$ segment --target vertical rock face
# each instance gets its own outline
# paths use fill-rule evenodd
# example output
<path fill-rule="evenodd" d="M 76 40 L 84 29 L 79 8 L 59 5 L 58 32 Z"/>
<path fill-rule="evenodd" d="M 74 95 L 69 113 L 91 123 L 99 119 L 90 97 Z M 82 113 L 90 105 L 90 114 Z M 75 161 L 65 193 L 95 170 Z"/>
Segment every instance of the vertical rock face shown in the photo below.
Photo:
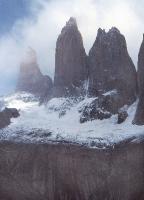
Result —
<path fill-rule="evenodd" d="M 114 148 L 104 149 L 91 149 L 82 147 L 75 145 L 74 146 L 61 144 L 54 145 L 46 144 L 31 144 L 4 142 L 4 141 L 0 143 L 0 199 L 3 200 L 144 200 L 144 191 L 143 187 L 144 175 L 144 143 L 124 143 Z"/>
<path fill-rule="evenodd" d="M 45 96 L 49 93 L 52 88 L 52 81 L 50 77 L 48 76 L 44 76 L 41 72 L 37 63 L 37 61 L 36 52 L 32 49 L 30 48 L 25 58 L 21 64 L 20 69 L 20 70 L 16 91 L 22 91 L 29 92 L 35 95 L 41 96 Z"/>
<path fill-rule="evenodd" d="M 137 75 L 138 73 L 138 78 L 139 94 L 139 101 L 136 113 L 135 118 L 133 122 L 134 123 L 138 125 L 144 125 L 144 36 L 143 34 L 143 39 L 140 49 L 138 57 L 138 70 Z"/>
<path fill-rule="evenodd" d="M 118 94 L 120 94 L 121 99 L 120 102 L 121 106 L 125 104 L 131 104 L 136 98 L 136 91 L 137 85 L 136 70 L 134 65 L 128 53 L 125 39 L 118 29 L 113 27 L 113 28 L 109 30 L 106 34 L 105 30 L 100 29 L 98 30 L 98 34 L 95 42 L 92 48 L 89 53 L 89 94 L 93 96 L 97 96 L 102 94 L 111 90 L 117 90 Z"/>
<path fill-rule="evenodd" d="M 55 96 L 59 96 L 72 95 L 76 93 L 76 88 L 80 88 L 87 77 L 87 66 L 86 61 L 87 59 L 84 47 L 83 48 L 83 43 L 81 35 L 78 29 L 77 24 L 75 19 L 71 17 L 64 28 L 62 29 L 61 33 L 58 38 L 56 46 L 55 63 L 55 68 L 54 87 L 55 85 L 54 94 Z"/>

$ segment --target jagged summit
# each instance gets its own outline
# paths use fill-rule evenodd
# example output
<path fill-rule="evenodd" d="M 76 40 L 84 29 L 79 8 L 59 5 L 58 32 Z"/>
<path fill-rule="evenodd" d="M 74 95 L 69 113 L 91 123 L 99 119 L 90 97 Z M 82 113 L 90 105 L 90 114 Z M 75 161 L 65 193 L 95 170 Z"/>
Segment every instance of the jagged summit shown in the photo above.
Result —
<path fill-rule="evenodd" d="M 66 23 L 66 25 L 62 28 L 61 35 L 61 36 L 69 32 L 73 32 L 71 31 L 76 32 L 78 31 L 78 28 L 76 18 L 72 17 L 70 17 L 70 18 Z"/>
<path fill-rule="evenodd" d="M 76 26 L 77 28 L 77 23 L 76 18 L 72 17 L 71 16 L 68 22 L 66 22 L 66 26 Z"/>
<path fill-rule="evenodd" d="M 107 33 L 105 29 L 100 28 L 99 27 L 98 32 L 97 36 L 104 35 L 114 34 L 118 33 L 116 34 L 121 34 L 118 28 L 114 27 L 113 27 L 110 29 L 109 30 Z"/>
<path fill-rule="evenodd" d="M 116 33 L 121 34 L 119 29 L 115 27 L 111 27 L 113 28 L 109 29 L 109 31 L 104 30 L 106 29 L 99 28 L 98 31 L 98 35 L 105 35 L 113 33 Z"/>
<path fill-rule="evenodd" d="M 124 37 L 116 27 L 112 27 L 112 28 L 108 30 L 110 31 L 105 31 L 105 29 L 103 29 L 99 28 L 97 34 L 97 39 L 101 41 L 101 39 L 103 44 L 105 42 L 110 44 L 110 42 L 116 42 L 116 43 L 120 42 L 122 43 L 123 41 L 123 45 L 125 42 L 126 44 L 125 39 Z M 121 38 L 121 42 L 120 40 Z"/>
<path fill-rule="evenodd" d="M 99 28 L 97 32 L 97 37 L 101 37 L 105 35 L 106 34 L 105 29 L 103 29 Z"/>
<path fill-rule="evenodd" d="M 114 27 L 113 27 L 107 32 L 110 33 L 116 33 L 121 34 L 118 28 Z"/>

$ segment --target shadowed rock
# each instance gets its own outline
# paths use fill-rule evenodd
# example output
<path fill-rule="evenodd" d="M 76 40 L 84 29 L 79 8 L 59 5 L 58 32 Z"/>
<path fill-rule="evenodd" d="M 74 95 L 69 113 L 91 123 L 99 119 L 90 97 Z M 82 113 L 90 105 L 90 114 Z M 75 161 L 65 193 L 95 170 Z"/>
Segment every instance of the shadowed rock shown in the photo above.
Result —
<path fill-rule="evenodd" d="M 114 148 L 102 150 L 96 149 L 90 149 L 77 146 L 56 144 L 58 145 L 42 144 L 20 144 L 1 142 L 0 145 L 0 199 L 3 200 L 77 200 L 144 200 L 144 191 L 143 187 L 144 179 L 144 143 L 131 143 L 131 144 L 124 142 L 120 145 Z"/>
<path fill-rule="evenodd" d="M 92 48 L 89 53 L 89 92 L 90 96 L 98 96 L 102 94 L 111 90 L 117 90 L 117 92 L 120 96 L 121 97 L 121 101 L 119 101 L 119 108 L 126 104 L 130 105 L 132 103 L 136 100 L 137 87 L 136 70 L 134 65 L 128 53 L 125 39 L 118 29 L 114 28 L 112 28 L 106 34 L 105 30 L 99 29 L 98 32 L 96 40 Z"/>
<path fill-rule="evenodd" d="M 118 119 L 117 123 L 120 124 L 122 123 L 127 119 L 128 115 L 127 111 L 119 111 L 118 115 Z"/>
<path fill-rule="evenodd" d="M 48 96 L 51 92 L 52 88 L 52 81 L 50 77 L 46 75 L 45 77 L 41 72 L 37 63 L 37 58 L 36 53 L 31 47 L 27 53 L 26 57 L 21 64 L 20 69 L 16 91 L 22 91 L 31 93 L 37 96 L 44 97 Z"/>
<path fill-rule="evenodd" d="M 133 123 L 139 125 L 144 125 L 144 36 L 143 34 L 143 39 L 140 49 L 138 57 L 138 70 L 137 75 L 138 73 L 138 78 L 139 94 L 139 102 L 137 108 L 135 117 Z"/>
<path fill-rule="evenodd" d="M 113 114 L 118 114 L 119 118 L 121 117 L 121 119 L 123 116 L 123 123 L 124 121 L 124 112 L 122 115 L 121 111 L 122 113 L 121 109 L 120 109 L 123 104 L 123 96 L 119 94 L 116 90 L 112 90 L 99 96 L 88 105 L 84 106 L 82 110 L 81 111 L 80 122 L 83 123 L 87 121 L 96 120 L 94 119 L 99 119 L 101 120 L 110 118 Z M 122 124 L 122 119 L 121 120 L 120 120 Z"/>
<path fill-rule="evenodd" d="M 89 104 L 83 107 L 82 110 L 78 111 L 81 113 L 80 118 L 80 123 L 84 123 L 88 121 L 97 120 L 97 119 L 101 120 L 110 118 L 112 116 L 111 112 L 112 112 L 111 108 L 109 111 L 108 107 L 109 107 L 112 102 L 113 104 L 112 100 L 111 103 L 109 97 L 102 95 L 104 96 L 99 97 L 94 100 Z"/>
<path fill-rule="evenodd" d="M 19 111 L 17 109 L 13 108 L 5 108 L 4 110 L 0 112 L 0 129 L 4 128 L 10 124 L 11 122 L 11 118 L 16 118 L 20 116 Z"/>
<path fill-rule="evenodd" d="M 57 40 L 56 49 L 55 60 L 55 64 L 54 91 L 54 96 L 66 96 L 79 95 L 83 92 L 81 87 L 82 87 L 84 82 L 87 78 L 87 59 L 85 51 L 83 44 L 82 37 L 78 29 L 77 24 L 75 19 L 71 17 L 64 28 L 62 30 Z"/>

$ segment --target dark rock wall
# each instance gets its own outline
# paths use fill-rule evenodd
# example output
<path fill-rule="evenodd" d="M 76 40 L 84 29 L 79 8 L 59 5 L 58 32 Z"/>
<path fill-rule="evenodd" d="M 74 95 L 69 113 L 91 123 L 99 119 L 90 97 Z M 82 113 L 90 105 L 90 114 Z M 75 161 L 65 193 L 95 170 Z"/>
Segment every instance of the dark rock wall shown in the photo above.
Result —
<path fill-rule="evenodd" d="M 136 70 L 134 65 L 128 53 L 126 43 L 124 36 L 120 33 L 118 29 L 114 28 L 112 28 L 106 34 L 105 30 L 99 29 L 98 32 L 96 40 L 92 48 L 89 53 L 89 89 L 89 94 L 93 96 L 94 95 L 96 96 L 108 91 L 115 89 L 116 89 L 122 98 L 123 100 L 122 104 L 126 104 L 124 103 L 130 104 L 135 101 L 136 97 L 137 89 L 137 85 Z"/>
<path fill-rule="evenodd" d="M 91 149 L 75 146 L 33 144 L 16 144 L 1 142 L 0 145 L 0 199 L 5 200 L 84 200 L 143 200 L 144 198 L 144 144 L 125 144 L 115 147 L 115 149 L 99 150 L 95 149 Z"/>
<path fill-rule="evenodd" d="M 144 37 L 143 35 L 143 40 L 141 45 L 138 57 L 138 70 L 137 74 L 138 78 L 139 94 L 139 101 L 135 117 L 133 124 L 134 123 L 138 125 L 144 125 Z"/>
<path fill-rule="evenodd" d="M 87 78 L 87 58 L 83 44 L 82 37 L 78 29 L 76 21 L 74 18 L 70 18 L 70 19 L 66 24 L 58 38 L 56 46 L 55 63 L 55 71 L 54 84 L 55 88 L 54 92 L 54 96 L 58 96 L 73 95 L 77 93 L 76 88 L 80 88 L 83 84 L 83 83 Z M 78 91 L 78 93 L 80 92 L 82 91 Z"/>

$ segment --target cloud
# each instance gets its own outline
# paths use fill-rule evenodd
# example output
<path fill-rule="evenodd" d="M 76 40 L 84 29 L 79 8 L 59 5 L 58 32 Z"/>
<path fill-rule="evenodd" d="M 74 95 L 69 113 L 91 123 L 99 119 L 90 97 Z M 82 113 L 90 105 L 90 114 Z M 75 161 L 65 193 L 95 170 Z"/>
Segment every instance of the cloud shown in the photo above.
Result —
<path fill-rule="evenodd" d="M 37 52 L 39 65 L 43 73 L 49 74 L 52 78 L 54 74 L 55 58 L 55 47 L 57 38 L 63 27 L 70 16 L 76 17 L 78 23 L 79 29 L 81 32 L 84 40 L 84 44 L 87 53 L 88 53 L 96 37 L 97 29 L 100 27 L 104 28 L 107 30 L 113 26 L 118 27 L 122 33 L 126 36 L 129 52 L 133 59 L 136 64 L 138 51 L 142 38 L 142 34 L 144 31 L 143 23 L 142 21 L 144 16 L 142 8 L 144 6 L 144 2 L 137 4 L 136 0 L 111 0 L 107 1 L 103 0 L 73 0 L 69 1 L 65 0 L 31 0 L 31 12 L 33 13 L 33 17 L 23 20 L 17 20 L 10 33 L 1 38 L 0 39 L 0 70 L 1 74 L 0 85 L 0 91 L 5 90 L 1 88 L 7 88 L 7 91 L 15 87 L 20 61 L 22 57 L 28 46 L 33 47 Z"/>

